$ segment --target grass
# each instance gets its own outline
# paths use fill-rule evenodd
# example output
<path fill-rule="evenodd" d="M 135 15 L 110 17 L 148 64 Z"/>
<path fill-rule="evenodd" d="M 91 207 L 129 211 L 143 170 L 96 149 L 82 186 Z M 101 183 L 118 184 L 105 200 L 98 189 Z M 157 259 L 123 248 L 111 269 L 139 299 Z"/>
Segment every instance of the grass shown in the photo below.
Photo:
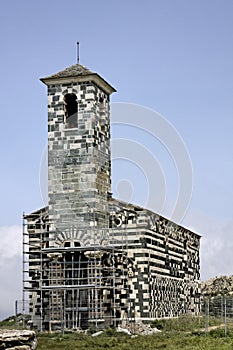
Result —
<path fill-rule="evenodd" d="M 1 321 L 0 322 L 0 329 L 23 329 L 23 324 L 27 322 L 29 318 L 29 316 L 28 315 L 22 316 L 20 313 L 17 318 L 14 316 L 9 317 Z"/>
<path fill-rule="evenodd" d="M 103 349 L 126 350 L 144 350 L 142 349 L 153 350 L 162 349 L 171 350 L 233 350 L 233 332 L 230 331 L 226 337 L 223 329 L 220 328 L 210 331 L 207 335 L 203 330 L 205 326 L 205 317 L 198 318 L 189 316 L 183 316 L 176 319 L 158 320 L 153 322 L 152 326 L 159 328 L 163 332 L 145 336 L 130 337 L 124 334 L 118 333 L 113 330 L 108 330 L 96 338 L 88 335 L 73 333 L 62 336 L 59 334 L 38 334 L 38 346 L 37 350 L 57 350 L 61 349 L 70 350 L 82 349 L 95 350 Z M 214 326 L 218 326 L 222 323 L 220 319 L 210 318 L 210 327 Z"/>
<path fill-rule="evenodd" d="M 83 349 L 94 350 L 104 349 L 125 350 L 136 350 L 141 349 L 154 350 L 158 349 L 175 350 L 185 349 L 186 350 L 229 350 L 233 348 L 233 336 L 227 336 L 225 337 L 223 332 L 212 331 L 212 332 L 205 336 L 204 334 L 200 335 L 187 334 L 178 332 L 164 332 L 148 336 L 140 336 L 133 338 L 121 334 L 109 336 L 105 334 L 97 337 L 92 337 L 87 335 L 71 334 L 62 336 L 60 335 L 42 334 L 38 336 L 38 345 L 37 350 L 57 350 L 61 349 L 70 350 L 79 350 Z"/>
<path fill-rule="evenodd" d="M 95 338 L 90 335 L 74 333 L 66 333 L 62 336 L 61 333 L 37 333 L 38 345 L 37 350 L 79 350 L 83 349 L 94 350 L 104 349 L 123 350 L 144 350 L 142 349 L 153 350 L 161 349 L 170 350 L 179 350 L 183 349 L 188 350 L 233 350 L 233 328 L 225 337 L 224 330 L 220 328 L 210 331 L 207 335 L 203 331 L 205 321 L 204 317 L 196 318 L 188 316 L 182 316 L 177 319 L 157 320 L 151 324 L 162 330 L 162 332 L 151 335 L 133 337 L 120 333 L 118 333 L 114 330 L 110 329 Z M 15 325 L 14 318 L 10 318 L 0 323 L 0 328 L 14 328 Z M 220 325 L 221 320 L 210 317 L 210 326 Z"/>
<path fill-rule="evenodd" d="M 195 317 L 187 315 L 183 315 L 178 318 L 166 319 L 162 319 L 156 320 L 151 323 L 152 327 L 156 327 L 160 330 L 167 331 L 191 332 L 193 332 L 199 329 L 204 329 L 205 327 L 205 318 L 204 316 L 200 317 Z M 222 323 L 222 319 L 214 317 L 210 317 L 209 320 L 209 327 L 218 326 Z"/>

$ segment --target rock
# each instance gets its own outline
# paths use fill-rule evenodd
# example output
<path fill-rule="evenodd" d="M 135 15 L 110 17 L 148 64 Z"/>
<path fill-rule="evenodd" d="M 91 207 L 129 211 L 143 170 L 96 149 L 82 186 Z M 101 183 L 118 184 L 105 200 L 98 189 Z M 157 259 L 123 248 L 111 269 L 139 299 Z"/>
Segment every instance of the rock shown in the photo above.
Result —
<path fill-rule="evenodd" d="M 92 337 L 98 336 L 103 333 L 103 331 L 99 331 L 97 332 L 92 334 Z"/>
<path fill-rule="evenodd" d="M 32 347 L 25 345 L 21 345 L 23 346 L 19 346 L 7 348 L 5 349 L 9 350 L 30 350 L 31 348 Z"/>
<path fill-rule="evenodd" d="M 0 330 L 0 349 L 15 350 L 35 350 L 37 345 L 37 341 L 35 332 L 30 330 Z"/>
<path fill-rule="evenodd" d="M 135 329 L 136 327 L 135 333 L 138 334 L 144 335 L 148 335 L 160 332 L 162 332 L 156 328 L 153 328 L 149 325 L 151 324 L 143 324 L 142 322 L 138 322 L 137 324 L 136 322 L 136 326 Z"/>
<path fill-rule="evenodd" d="M 119 325 L 116 330 L 118 332 L 124 333 L 128 335 L 131 335 L 131 332 L 127 329 L 123 328 L 122 329 Z"/>
<path fill-rule="evenodd" d="M 220 295 L 222 294 L 229 295 L 233 294 L 233 276 L 228 276 L 230 277 L 224 276 L 217 276 L 219 277 L 212 278 L 206 281 L 201 283 L 201 293 L 203 297 L 208 296 L 208 297 Z"/>
<path fill-rule="evenodd" d="M 130 335 L 133 333 L 135 333 L 137 335 L 148 335 L 160 332 L 162 332 L 156 328 L 152 328 L 149 324 L 144 324 L 141 322 L 137 322 L 134 324 L 127 324 L 125 328 L 118 327 L 117 331 L 119 332 L 123 332 L 129 335 Z"/>

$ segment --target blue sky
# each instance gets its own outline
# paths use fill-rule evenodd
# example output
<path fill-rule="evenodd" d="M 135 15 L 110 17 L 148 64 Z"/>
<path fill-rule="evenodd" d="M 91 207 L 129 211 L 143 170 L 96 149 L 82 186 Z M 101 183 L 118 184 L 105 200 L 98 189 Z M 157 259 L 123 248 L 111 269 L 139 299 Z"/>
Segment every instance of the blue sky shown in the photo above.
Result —
<path fill-rule="evenodd" d="M 233 2 L 229 0 L 184 0 L 106 1 L 55 0 L 26 1 L 9 0 L 1 3 L 0 18 L 1 63 L 0 68 L 1 137 L 0 142 L 1 167 L 0 180 L 1 195 L 0 228 L 0 297 L 4 301 L 0 308 L 0 318 L 13 313 L 13 300 L 21 298 L 20 281 L 21 276 L 20 237 L 22 212 L 29 212 L 43 206 L 39 183 L 40 163 L 47 136 L 47 111 L 46 88 L 38 79 L 56 72 L 76 62 L 76 42 L 80 40 L 80 63 L 99 73 L 117 89 L 111 101 L 137 104 L 158 112 L 175 128 L 184 142 L 189 153 L 193 170 L 193 192 L 189 208 L 182 224 L 202 234 L 202 279 L 221 274 L 233 274 L 233 267 L 231 254 L 233 242 L 232 236 L 233 218 L 233 164 L 232 160 L 233 140 L 232 136 L 233 126 Z M 158 151 L 158 159 L 166 177 L 168 207 L 174 199 L 173 189 L 177 184 L 174 167 L 167 161 L 169 157 L 158 142 L 153 146 L 154 141 L 138 134 L 134 137 L 147 146 L 153 153 Z M 133 128 L 113 128 L 113 137 L 132 138 Z M 134 184 L 135 200 L 140 205 L 140 192 Z M 118 181 L 117 167 L 113 163 L 113 180 Z M 160 213 L 169 217 L 169 210 Z M 115 194 L 115 182 L 113 188 Z"/>

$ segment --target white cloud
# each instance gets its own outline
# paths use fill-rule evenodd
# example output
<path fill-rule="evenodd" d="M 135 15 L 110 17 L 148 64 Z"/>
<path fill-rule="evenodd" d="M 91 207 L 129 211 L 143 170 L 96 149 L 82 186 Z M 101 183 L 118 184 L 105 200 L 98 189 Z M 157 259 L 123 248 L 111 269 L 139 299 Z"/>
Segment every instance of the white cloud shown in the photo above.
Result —
<path fill-rule="evenodd" d="M 201 254 L 202 266 L 202 274 L 204 279 L 221 275 L 233 275 L 233 262 L 232 258 L 233 240 L 232 233 L 233 221 L 229 221 L 226 225 L 218 226 L 213 230 L 209 230 L 208 236 L 202 238 Z"/>
<path fill-rule="evenodd" d="M 21 285 L 22 275 L 22 260 L 21 256 L 22 248 L 22 228 L 19 226 L 0 227 L 0 291 L 0 296 L 1 300 L 0 307 L 0 320 L 14 314 L 14 308 L 15 300 L 22 299 L 22 289 Z"/>
<path fill-rule="evenodd" d="M 201 248 L 200 252 L 201 260 L 201 279 L 205 280 L 211 277 L 222 275 L 233 275 L 233 262 L 232 258 L 233 242 L 232 227 L 233 229 L 233 220 L 230 220 L 223 222 L 221 218 L 212 218 L 207 215 L 198 211 L 190 211 L 185 218 L 185 222 L 192 223 L 192 227 L 187 224 L 192 231 L 192 229 L 198 233 L 202 236 L 201 241 Z"/>
<path fill-rule="evenodd" d="M 0 227 L 0 243 L 1 241 L 0 248 L 0 264 L 3 263 L 5 258 L 12 258 L 18 255 L 21 255 L 22 249 L 22 227 L 18 226 L 14 225 L 16 226 L 6 226 Z"/>

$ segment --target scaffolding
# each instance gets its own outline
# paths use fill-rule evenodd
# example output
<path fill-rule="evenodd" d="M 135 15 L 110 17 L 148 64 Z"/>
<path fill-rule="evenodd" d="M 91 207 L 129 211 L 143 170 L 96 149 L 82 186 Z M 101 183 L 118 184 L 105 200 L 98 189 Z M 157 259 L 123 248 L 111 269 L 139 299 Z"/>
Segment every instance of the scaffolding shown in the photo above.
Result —
<path fill-rule="evenodd" d="M 31 315 L 31 324 L 40 330 L 47 330 L 82 329 L 93 328 L 97 329 L 108 326 L 116 326 L 122 317 L 120 294 L 125 294 L 130 306 L 128 285 L 127 242 L 127 236 L 124 225 L 118 232 L 117 238 L 114 234 L 114 229 L 107 227 L 108 245 L 80 246 L 79 242 L 72 240 L 64 242 L 63 246 L 50 246 L 51 237 L 54 233 L 48 230 L 52 226 L 49 222 L 47 207 L 29 215 L 23 215 L 23 313 Z"/>

